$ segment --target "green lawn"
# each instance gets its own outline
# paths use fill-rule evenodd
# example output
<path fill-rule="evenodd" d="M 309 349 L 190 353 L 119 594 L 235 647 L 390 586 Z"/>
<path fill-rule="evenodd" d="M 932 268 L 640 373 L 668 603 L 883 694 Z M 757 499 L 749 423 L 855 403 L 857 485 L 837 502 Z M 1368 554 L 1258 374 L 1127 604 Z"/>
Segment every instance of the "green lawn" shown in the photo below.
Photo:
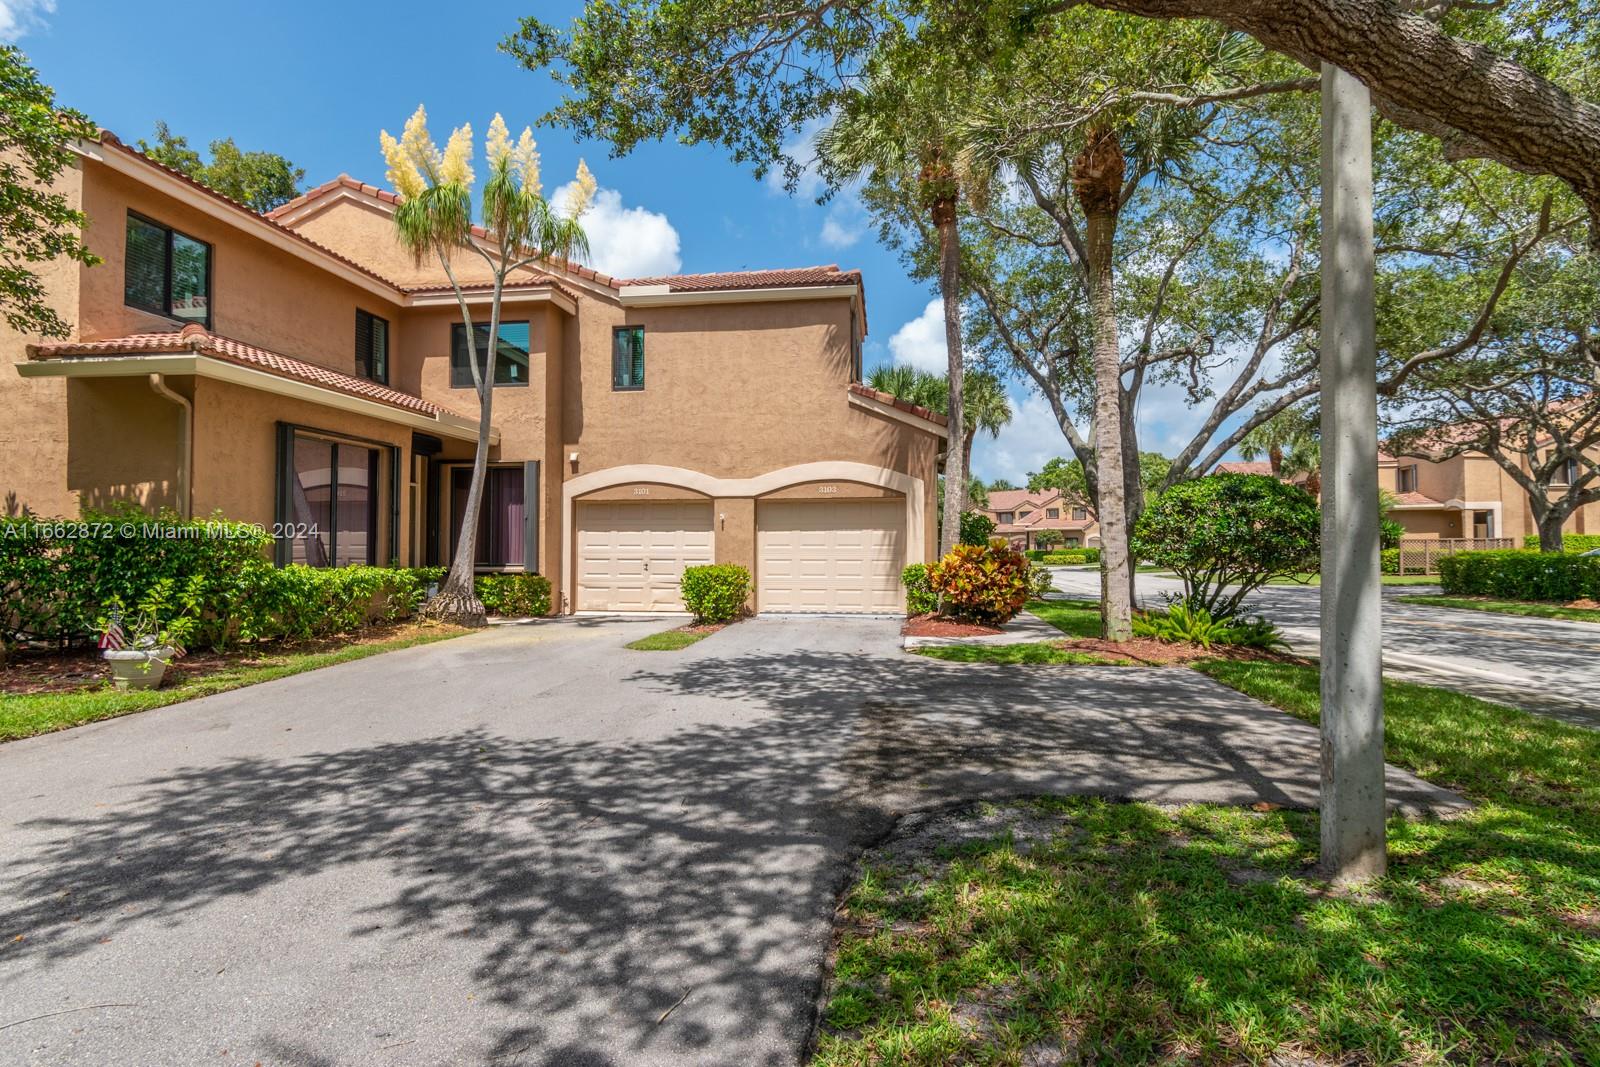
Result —
<path fill-rule="evenodd" d="M 1600 623 L 1600 610 L 1565 607 L 1560 604 L 1537 602 L 1501 600 L 1488 598 L 1410 595 L 1397 598 L 1400 602 L 1416 605 L 1493 612 L 1532 617 Z"/>
<path fill-rule="evenodd" d="M 156 690 L 119 691 L 109 686 L 63 693 L 0 696 L 0 741 L 14 740 L 176 703 L 387 652 L 448 639 L 469 631 L 452 628 L 411 634 L 397 638 L 354 645 L 330 651 L 269 655 L 257 664 L 246 661 L 205 676 L 185 679 Z"/>
<path fill-rule="evenodd" d="M 629 649 L 644 651 L 674 651 L 683 649 L 705 638 L 715 631 L 709 630 L 698 630 L 672 629 L 644 637 L 625 645 Z"/>
<path fill-rule="evenodd" d="M 1129 660 L 1069 650 L 1047 642 L 973 646 L 972 645 L 922 647 L 913 650 L 916 654 L 947 661 L 965 663 L 1071 665 L 1088 666 L 1103 665 L 1132 666 Z"/>
<path fill-rule="evenodd" d="M 1380 580 L 1384 586 L 1403 586 L 1436 585 L 1440 582 L 1437 575 L 1410 575 L 1382 574 Z M 1269 585 L 1320 585 L 1320 573 L 1313 573 L 1273 579 L 1268 582 Z"/>
<path fill-rule="evenodd" d="M 1092 799 L 1042 799 L 1011 806 L 1022 837 L 992 830 L 931 857 L 889 858 L 868 868 L 841 908 L 839 949 L 817 1064 L 1020 1063 L 1027 1056 L 1071 1062 L 1260 1063 L 1272 1055 L 1302 1063 L 1600 1063 L 1600 734 L 1442 690 L 1393 682 L 1386 687 L 1388 759 L 1471 795 L 1477 807 L 1447 820 L 1390 821 L 1390 877 L 1358 892 L 1334 891 L 1311 876 L 1319 832 L 1315 813 L 1206 806 L 1170 809 Z M 1311 666 L 1204 661 L 1205 673 L 1312 722 L 1317 716 L 1317 675 Z"/>
<path fill-rule="evenodd" d="M 1097 601 L 1054 599 L 1050 600 L 1031 600 L 1026 603 L 1024 610 L 1046 621 L 1070 637 L 1101 637 L 1101 622 L 1100 605 Z"/>

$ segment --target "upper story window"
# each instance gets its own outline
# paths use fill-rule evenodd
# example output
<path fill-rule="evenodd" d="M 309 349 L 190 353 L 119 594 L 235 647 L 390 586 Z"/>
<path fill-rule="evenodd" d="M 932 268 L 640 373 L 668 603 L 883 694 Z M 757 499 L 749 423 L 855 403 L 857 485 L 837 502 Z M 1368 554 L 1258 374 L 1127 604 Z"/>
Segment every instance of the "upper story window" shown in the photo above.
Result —
<path fill-rule="evenodd" d="M 381 383 L 387 383 L 389 379 L 389 324 L 387 320 L 357 308 L 356 314 L 355 351 L 356 370 L 359 375 Z"/>
<path fill-rule="evenodd" d="M 852 359 L 851 382 L 860 382 L 864 380 L 863 355 L 863 347 L 855 310 L 852 305 L 850 320 L 850 332 Z"/>
<path fill-rule="evenodd" d="M 127 218 L 125 268 L 125 305 L 186 321 L 211 327 L 211 245 L 130 212 Z"/>
<path fill-rule="evenodd" d="M 628 326 L 614 328 L 613 349 L 613 390 L 643 390 L 645 379 L 644 328 L 639 326 Z"/>
<path fill-rule="evenodd" d="M 1049 519 L 1059 519 L 1060 515 L 1060 508 L 1046 508 L 1046 517 Z"/>
<path fill-rule="evenodd" d="M 525 321 L 500 323 L 493 382 L 497 386 L 526 386 L 529 380 L 529 324 Z M 452 324 L 450 367 L 452 388 L 469 388 L 474 386 L 472 368 L 469 362 L 464 323 Z M 488 344 L 489 329 L 487 324 L 474 324 L 474 350 L 481 369 Z"/>
<path fill-rule="evenodd" d="M 1552 480 L 1552 485 L 1571 486 L 1576 482 L 1579 476 L 1577 459 L 1569 457 L 1558 466 Z"/>
<path fill-rule="evenodd" d="M 997 522 L 1001 524 L 1010 524 L 1013 520 L 1013 512 L 999 512 L 997 515 Z"/>
<path fill-rule="evenodd" d="M 1083 521 L 1087 520 L 1087 508 L 1078 507 L 1073 509 L 1072 516 L 1073 520 L 1078 521 Z"/>
<path fill-rule="evenodd" d="M 1397 492 L 1402 493 L 1416 492 L 1418 485 L 1418 468 L 1415 464 L 1398 469 Z"/>

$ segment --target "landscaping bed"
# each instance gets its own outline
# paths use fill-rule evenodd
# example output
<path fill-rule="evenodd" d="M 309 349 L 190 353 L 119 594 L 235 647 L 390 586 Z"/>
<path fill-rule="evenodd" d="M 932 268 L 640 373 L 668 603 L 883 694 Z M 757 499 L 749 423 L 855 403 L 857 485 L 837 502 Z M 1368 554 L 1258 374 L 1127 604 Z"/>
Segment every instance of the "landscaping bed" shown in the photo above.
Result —
<path fill-rule="evenodd" d="M 995 636 L 1005 632 L 1002 628 L 961 621 L 934 613 L 924 613 L 907 619 L 901 630 L 902 636 L 935 637 Z"/>
<path fill-rule="evenodd" d="M 422 622 L 373 627 L 353 635 L 235 647 L 224 651 L 198 651 L 170 663 L 160 688 L 141 691 L 117 691 L 110 686 L 110 669 L 93 649 L 60 654 L 30 651 L 17 652 L 0 670 L 0 741 L 15 739 L 170 704 L 397 649 L 439 641 L 471 632 L 462 628 Z"/>
<path fill-rule="evenodd" d="M 629 643 L 625 647 L 629 649 L 641 651 L 676 651 L 694 644 L 732 624 L 732 622 L 719 622 L 717 623 L 691 623 L 644 637 Z"/>
<path fill-rule="evenodd" d="M 1600 623 L 1600 602 L 1587 598 L 1561 603 L 1497 599 L 1493 598 L 1439 595 L 1411 595 L 1397 598 L 1399 602 L 1413 605 L 1489 612 L 1539 618 Z"/>
<path fill-rule="evenodd" d="M 1600 734 L 1429 686 L 1387 683 L 1387 758 L 1427 779 L 1465 792 L 1476 806 L 1449 819 L 1390 820 L 1388 878 L 1348 891 L 1317 878 L 1318 816 L 1271 805 L 1165 807 L 1088 798 L 1044 798 L 905 818 L 888 841 L 865 856 L 838 910 L 833 965 L 817 1042 L 817 1064 L 1293 1063 L 1310 1067 L 1360 1063 L 1600 1063 L 1600 761 Z M 1208 660 L 1196 665 L 1210 676 L 1310 721 L 1316 718 L 1319 679 L 1312 665 Z"/>

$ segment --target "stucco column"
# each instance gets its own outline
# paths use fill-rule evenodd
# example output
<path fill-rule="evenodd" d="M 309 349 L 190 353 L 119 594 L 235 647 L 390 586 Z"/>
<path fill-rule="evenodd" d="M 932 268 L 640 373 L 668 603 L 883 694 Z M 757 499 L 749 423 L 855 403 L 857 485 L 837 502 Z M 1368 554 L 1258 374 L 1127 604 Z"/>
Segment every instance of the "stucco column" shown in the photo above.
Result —
<path fill-rule="evenodd" d="M 1321 623 L 1321 840 L 1323 869 L 1337 881 L 1359 881 L 1382 876 L 1386 870 L 1381 638 L 1380 534 L 1378 509 L 1371 95 L 1361 81 L 1326 64 L 1322 72 L 1322 227 L 1321 438 L 1323 469 Z"/>
<path fill-rule="evenodd" d="M 739 498 L 726 497 L 713 499 L 713 561 L 720 564 L 735 564 L 746 568 L 751 577 L 751 589 L 748 605 L 754 610 L 756 565 L 755 556 L 755 523 L 756 501 L 752 498 Z"/>

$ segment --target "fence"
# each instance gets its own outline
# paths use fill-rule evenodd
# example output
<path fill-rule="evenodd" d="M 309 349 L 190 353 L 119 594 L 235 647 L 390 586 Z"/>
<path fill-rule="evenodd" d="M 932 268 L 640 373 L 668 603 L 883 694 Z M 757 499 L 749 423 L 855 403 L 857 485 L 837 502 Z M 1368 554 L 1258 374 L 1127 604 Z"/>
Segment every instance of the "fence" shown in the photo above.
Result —
<path fill-rule="evenodd" d="M 1438 572 L 1438 562 L 1441 558 L 1458 552 L 1499 549 L 1513 549 L 1519 547 L 1514 538 L 1456 538 L 1452 539 L 1402 539 L 1399 550 L 1399 573 L 1404 574 L 1432 574 Z"/>

